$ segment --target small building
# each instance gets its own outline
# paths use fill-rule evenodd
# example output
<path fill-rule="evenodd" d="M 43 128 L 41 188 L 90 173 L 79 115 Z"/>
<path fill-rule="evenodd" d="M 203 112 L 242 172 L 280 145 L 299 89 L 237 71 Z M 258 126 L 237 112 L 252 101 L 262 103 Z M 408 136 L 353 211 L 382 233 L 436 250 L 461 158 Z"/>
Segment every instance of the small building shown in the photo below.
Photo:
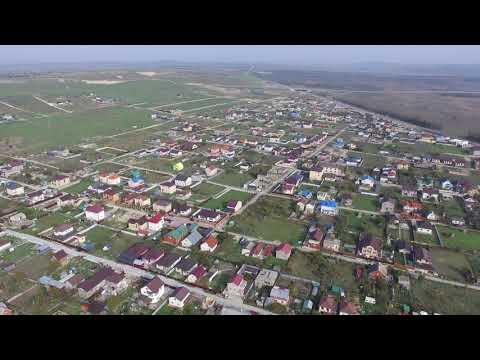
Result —
<path fill-rule="evenodd" d="M 219 243 L 217 239 L 212 235 L 209 235 L 206 240 L 201 243 L 200 248 L 201 251 L 212 252 L 217 248 Z"/>
<path fill-rule="evenodd" d="M 379 259 L 381 250 L 381 245 L 382 241 L 379 238 L 368 233 L 362 233 L 359 238 L 357 245 L 357 255 L 365 257 L 371 259 Z"/>
<path fill-rule="evenodd" d="M 327 296 L 322 297 L 319 303 L 319 307 L 318 309 L 320 313 L 324 314 L 333 315 L 337 314 L 337 308 L 338 306 L 337 301 L 335 296 L 329 295 L 325 295 Z"/>
<path fill-rule="evenodd" d="M 171 211 L 172 209 L 172 203 L 170 200 L 164 199 L 160 199 L 153 203 L 153 211 L 158 212 L 162 212 L 167 213 Z"/>
<path fill-rule="evenodd" d="M 336 201 L 330 200 L 332 201 L 321 201 L 319 202 L 320 206 L 320 211 L 322 215 L 335 216 L 338 214 L 338 210 Z"/>
<path fill-rule="evenodd" d="M 167 181 L 159 184 L 160 190 L 160 192 L 168 194 L 173 194 L 176 192 L 176 188 L 177 186 L 175 181 Z"/>
<path fill-rule="evenodd" d="M 163 282 L 160 278 L 156 276 L 151 280 L 144 286 L 142 287 L 140 291 L 142 295 L 150 299 L 151 304 L 156 304 L 164 294 L 165 290 L 165 287 Z"/>
<path fill-rule="evenodd" d="M 292 246 L 286 243 L 284 243 L 277 247 L 275 253 L 276 258 L 283 260 L 288 260 L 290 257 L 293 249 Z"/>
<path fill-rule="evenodd" d="M 74 231 L 74 229 L 73 225 L 69 224 L 61 224 L 57 226 L 56 226 L 54 230 L 54 236 L 57 237 L 62 238 L 70 234 Z"/>
<path fill-rule="evenodd" d="M 6 186 L 6 191 L 9 196 L 19 196 L 24 194 L 24 187 L 21 185 L 17 183 L 13 182 L 8 182 Z"/>
<path fill-rule="evenodd" d="M 174 182 L 175 180 L 175 185 L 182 188 L 190 186 L 192 183 L 192 177 L 180 174 L 176 176 Z"/>
<path fill-rule="evenodd" d="M 219 213 L 214 210 L 203 209 L 199 211 L 196 216 L 199 220 L 210 222 L 216 222 L 220 221 L 221 217 L 222 217 L 220 213 Z"/>
<path fill-rule="evenodd" d="M 175 290 L 175 291 L 172 296 L 169 297 L 169 305 L 176 308 L 183 309 L 188 298 L 190 297 L 191 293 L 189 289 L 185 287 L 180 287 Z"/>
<path fill-rule="evenodd" d="M 289 289 L 287 288 L 283 288 L 278 286 L 274 286 L 271 290 L 270 295 L 270 297 L 272 301 L 280 304 L 285 306 L 288 304 L 289 300 Z"/>
<path fill-rule="evenodd" d="M 260 289 L 265 286 L 274 286 L 275 283 L 279 275 L 278 272 L 270 270 L 264 269 L 262 269 L 259 273 L 255 279 L 254 283 L 256 288 Z"/>
<path fill-rule="evenodd" d="M 95 204 L 86 208 L 85 213 L 87 220 L 94 221 L 98 222 L 104 220 L 105 216 L 105 212 L 103 206 L 99 204 Z"/>

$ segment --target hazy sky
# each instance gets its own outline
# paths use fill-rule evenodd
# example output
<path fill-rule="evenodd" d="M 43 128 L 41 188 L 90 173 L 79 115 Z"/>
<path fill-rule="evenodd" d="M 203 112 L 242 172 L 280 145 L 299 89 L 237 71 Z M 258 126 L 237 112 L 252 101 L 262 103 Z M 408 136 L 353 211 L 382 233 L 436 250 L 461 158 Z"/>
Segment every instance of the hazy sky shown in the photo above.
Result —
<path fill-rule="evenodd" d="M 86 46 L 56 46 L 36 45 L 0 46 L 0 64 L 29 64 L 55 62 L 150 61 L 170 60 L 192 62 L 196 61 L 201 62 L 215 61 L 222 62 L 248 62 L 290 64 L 325 64 L 340 63 L 345 64 L 357 62 L 392 62 L 410 64 L 480 64 L 480 46 L 383 46 L 361 45 L 351 46 L 347 45 L 329 46 L 262 46 L 202 45 L 188 46 L 184 45 L 172 46 L 106 46 L 102 45 Z"/>

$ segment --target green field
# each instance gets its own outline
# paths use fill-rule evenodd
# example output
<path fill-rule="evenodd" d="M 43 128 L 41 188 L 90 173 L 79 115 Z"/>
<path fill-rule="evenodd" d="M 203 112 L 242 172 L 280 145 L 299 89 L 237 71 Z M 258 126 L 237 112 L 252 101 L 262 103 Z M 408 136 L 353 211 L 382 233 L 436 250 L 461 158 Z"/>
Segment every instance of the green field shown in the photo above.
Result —
<path fill-rule="evenodd" d="M 337 261 L 333 259 L 323 256 L 318 253 L 308 253 L 295 251 L 289 260 L 286 270 L 286 273 L 320 282 L 322 288 L 327 288 L 333 285 L 343 287 L 348 297 L 358 294 L 358 286 L 355 279 L 354 274 L 355 265 L 348 262 Z"/>
<path fill-rule="evenodd" d="M 198 185 L 191 189 L 192 193 L 192 198 L 191 196 L 190 200 L 195 201 L 203 201 L 214 195 L 219 193 L 224 190 L 224 187 L 217 185 L 203 182 L 199 185 Z"/>
<path fill-rule="evenodd" d="M 347 243 L 352 244 L 356 244 L 358 237 L 361 232 L 367 232 L 380 237 L 384 237 L 385 221 L 385 217 L 358 213 L 346 210 L 341 210 L 336 222 L 335 226 L 338 238 Z"/>
<path fill-rule="evenodd" d="M 414 234 L 414 241 L 420 243 L 435 245 L 439 245 L 435 232 L 431 235 L 419 233 L 415 231 Z"/>
<path fill-rule="evenodd" d="M 243 187 L 243 185 L 247 182 L 251 180 L 253 180 L 253 178 L 250 174 L 246 173 L 241 174 L 237 172 L 229 170 L 226 170 L 226 171 L 213 179 L 213 181 L 222 184 L 238 187 Z"/>
<path fill-rule="evenodd" d="M 86 239 L 87 241 L 95 244 L 94 254 L 95 253 L 101 256 L 107 257 L 112 259 L 116 259 L 120 253 L 135 243 L 136 237 L 125 234 L 120 232 L 116 232 L 104 227 L 98 226 L 91 230 L 86 233 Z M 104 251 L 103 248 L 107 244 L 111 244 L 112 246 L 111 250 L 107 251 Z"/>
<path fill-rule="evenodd" d="M 150 113 L 147 111 L 129 108 L 116 107 L 106 109 L 85 111 L 81 113 L 66 114 L 66 113 L 52 115 L 44 118 L 38 119 L 33 122 L 17 122 L 0 125 L 0 131 L 3 137 L 10 138 L 20 139 L 20 143 L 16 148 L 32 152 L 50 149 L 55 147 L 73 145 L 85 140 L 112 134 L 119 133 L 123 131 L 132 130 L 133 126 L 142 127 L 154 124 L 150 117 Z"/>
<path fill-rule="evenodd" d="M 11 252 L 7 250 L 0 253 L 0 259 L 6 262 L 14 262 L 16 263 L 35 254 L 36 250 L 35 249 L 35 245 L 31 243 L 24 243 L 20 245 L 16 245 L 13 242 L 13 246 L 15 250 Z"/>
<path fill-rule="evenodd" d="M 297 245 L 304 239 L 306 231 L 306 225 L 300 222 L 288 219 L 289 214 L 292 210 L 291 206 L 291 202 L 287 200 L 269 197 L 262 197 L 255 203 L 249 207 L 239 216 L 234 217 L 235 224 L 231 229 L 231 231 L 262 239 L 274 241 L 275 240 L 292 244 Z"/>
<path fill-rule="evenodd" d="M 202 207 L 214 209 L 224 209 L 230 200 L 237 200 L 242 201 L 243 205 L 253 196 L 250 193 L 232 190 L 230 190 L 219 198 L 217 199 L 211 199 L 201 205 Z"/>
<path fill-rule="evenodd" d="M 480 250 L 480 232 L 474 231 L 466 231 L 452 227 L 440 225 L 437 225 L 437 229 L 439 232 L 445 246 L 449 248 L 465 250 Z"/>
<path fill-rule="evenodd" d="M 463 274 L 466 272 L 471 272 L 472 270 L 470 264 L 467 259 L 463 253 L 435 247 L 430 249 L 433 257 L 433 262 L 435 269 L 439 274 L 443 275 L 449 279 L 456 281 L 465 282 L 466 280 Z"/>
<path fill-rule="evenodd" d="M 378 198 L 374 196 L 371 196 L 359 194 L 354 194 L 352 200 L 352 208 L 361 210 L 374 211 L 378 211 Z"/>
<path fill-rule="evenodd" d="M 92 183 L 90 180 L 84 179 L 78 183 L 63 189 L 64 192 L 71 193 L 80 193 L 87 190 L 88 188 Z"/>

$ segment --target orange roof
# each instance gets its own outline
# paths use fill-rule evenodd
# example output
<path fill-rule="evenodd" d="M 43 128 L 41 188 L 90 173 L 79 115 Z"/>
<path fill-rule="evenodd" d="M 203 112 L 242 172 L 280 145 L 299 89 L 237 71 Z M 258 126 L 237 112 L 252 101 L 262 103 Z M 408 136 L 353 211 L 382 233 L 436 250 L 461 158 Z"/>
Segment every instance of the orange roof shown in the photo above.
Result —
<path fill-rule="evenodd" d="M 216 246 L 218 243 L 218 241 L 214 236 L 210 235 L 205 242 L 208 246 L 212 248 Z"/>

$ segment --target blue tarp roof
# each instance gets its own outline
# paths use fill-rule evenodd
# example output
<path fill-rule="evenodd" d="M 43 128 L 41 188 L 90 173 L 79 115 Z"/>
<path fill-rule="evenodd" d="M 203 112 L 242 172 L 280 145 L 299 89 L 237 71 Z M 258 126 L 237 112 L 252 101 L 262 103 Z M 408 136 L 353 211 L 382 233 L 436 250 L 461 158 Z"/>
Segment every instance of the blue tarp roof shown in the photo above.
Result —
<path fill-rule="evenodd" d="M 335 207 L 337 206 L 336 201 L 320 201 L 320 206 L 331 207 Z"/>

